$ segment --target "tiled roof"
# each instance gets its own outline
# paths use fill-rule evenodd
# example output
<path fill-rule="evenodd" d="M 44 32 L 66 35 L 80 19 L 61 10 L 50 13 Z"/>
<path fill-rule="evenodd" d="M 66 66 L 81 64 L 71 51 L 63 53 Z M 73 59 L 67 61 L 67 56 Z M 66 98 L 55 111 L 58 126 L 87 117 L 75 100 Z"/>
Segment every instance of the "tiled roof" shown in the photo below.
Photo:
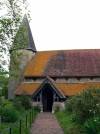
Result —
<path fill-rule="evenodd" d="M 100 76 L 100 49 L 96 50 L 73 50 L 49 51 L 45 51 L 37 52 L 37 53 L 33 58 L 28 64 L 25 70 L 24 75 L 27 76 L 34 76 L 32 77 L 39 76 L 58 76 L 72 76 L 70 77 L 77 76 Z"/>
<path fill-rule="evenodd" d="M 56 86 L 58 88 L 62 91 L 65 96 L 71 96 L 75 95 L 84 90 L 86 90 L 90 88 L 90 89 L 95 88 L 99 88 L 100 90 L 100 83 L 93 83 L 89 82 L 91 83 L 71 83 L 73 84 L 69 83 L 65 84 L 66 83 L 57 83 Z"/>
<path fill-rule="evenodd" d="M 22 24 L 25 25 L 26 29 L 27 28 L 28 39 L 28 43 L 26 49 L 32 50 L 32 51 L 36 52 L 36 48 L 33 38 L 30 26 L 26 15 L 25 15 L 23 19 L 23 20 Z"/>
<path fill-rule="evenodd" d="M 78 94 L 80 92 L 89 88 L 99 88 L 100 90 L 100 83 L 96 82 L 92 83 L 93 82 L 89 82 L 87 83 L 55 83 L 56 88 L 60 91 L 66 96 L 72 96 Z M 23 95 L 21 94 L 31 95 L 40 87 L 41 83 L 22 83 L 17 89 L 15 93 L 17 95 Z"/>
<path fill-rule="evenodd" d="M 41 83 L 23 83 L 19 86 L 18 87 L 15 92 L 16 95 L 23 95 L 21 94 L 25 95 L 23 94 L 27 95 L 31 95 L 37 90 Z"/>
<path fill-rule="evenodd" d="M 27 76 L 39 76 L 43 75 L 44 71 L 45 70 L 48 63 L 52 56 L 53 58 L 54 54 L 55 56 L 57 52 L 37 52 L 33 58 L 28 64 L 25 70 L 25 71 L 24 75 Z"/>

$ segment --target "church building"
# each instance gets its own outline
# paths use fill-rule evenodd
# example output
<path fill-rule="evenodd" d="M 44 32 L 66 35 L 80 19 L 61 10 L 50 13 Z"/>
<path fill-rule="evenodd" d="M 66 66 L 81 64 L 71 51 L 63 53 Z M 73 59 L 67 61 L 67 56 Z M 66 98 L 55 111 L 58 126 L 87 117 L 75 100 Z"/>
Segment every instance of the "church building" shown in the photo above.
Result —
<path fill-rule="evenodd" d="M 62 110 L 64 107 L 64 102 L 71 96 L 77 95 L 79 93 L 90 88 L 100 88 L 100 50 L 93 49 L 79 50 L 69 50 L 41 51 L 37 51 L 34 43 L 30 41 L 29 44 L 29 49 L 25 49 L 32 52 L 33 54 L 29 60 L 27 62 L 23 69 L 23 77 L 22 81 L 18 84 L 15 91 L 14 92 L 16 96 L 26 95 L 31 97 L 32 102 L 34 106 L 39 106 L 41 109 L 41 111 L 48 112 L 53 112 L 56 106 L 59 106 Z M 32 37 L 29 39 L 32 40 Z M 26 59 L 28 58 L 27 56 Z"/>

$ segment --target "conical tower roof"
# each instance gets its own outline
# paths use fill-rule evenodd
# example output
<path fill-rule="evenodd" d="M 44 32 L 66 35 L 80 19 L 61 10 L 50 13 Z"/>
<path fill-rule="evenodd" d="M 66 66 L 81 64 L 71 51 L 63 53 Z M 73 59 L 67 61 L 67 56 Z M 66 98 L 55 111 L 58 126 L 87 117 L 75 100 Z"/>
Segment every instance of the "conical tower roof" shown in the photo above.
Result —
<path fill-rule="evenodd" d="M 36 48 L 35 45 L 32 34 L 31 29 L 29 23 L 29 22 L 26 15 L 25 15 L 23 19 L 23 20 L 22 24 L 23 22 L 22 26 L 23 24 L 27 29 L 28 39 L 28 43 L 26 47 L 27 50 L 31 50 L 35 52 L 36 52 Z"/>

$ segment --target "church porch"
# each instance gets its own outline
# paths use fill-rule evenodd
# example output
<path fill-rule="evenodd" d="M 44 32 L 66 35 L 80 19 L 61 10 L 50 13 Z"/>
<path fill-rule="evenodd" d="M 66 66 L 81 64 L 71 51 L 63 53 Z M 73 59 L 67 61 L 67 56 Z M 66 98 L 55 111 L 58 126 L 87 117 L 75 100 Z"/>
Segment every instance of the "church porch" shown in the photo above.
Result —
<path fill-rule="evenodd" d="M 41 110 L 41 112 L 53 112 L 57 109 L 55 108 L 64 109 L 64 104 L 65 98 L 61 96 L 61 94 L 55 89 L 54 88 L 50 83 L 46 83 L 40 88 L 42 89 L 38 90 L 39 91 L 32 96 L 33 106 L 39 106 Z"/>

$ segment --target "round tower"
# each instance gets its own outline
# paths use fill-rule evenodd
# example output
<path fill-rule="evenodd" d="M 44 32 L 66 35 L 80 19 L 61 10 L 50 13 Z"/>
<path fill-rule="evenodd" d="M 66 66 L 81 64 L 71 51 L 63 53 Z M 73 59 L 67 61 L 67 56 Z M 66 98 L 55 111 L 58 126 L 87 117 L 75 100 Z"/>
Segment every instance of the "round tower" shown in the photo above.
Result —
<path fill-rule="evenodd" d="M 22 22 L 22 24 L 19 29 L 16 35 L 14 42 L 15 49 L 11 50 L 10 65 L 10 77 L 8 87 L 8 97 L 9 99 L 13 99 L 14 97 L 14 93 L 16 88 L 20 83 L 23 79 L 23 75 L 24 69 L 25 67 L 34 55 L 35 55 L 36 51 L 35 43 L 34 42 L 31 31 L 28 20 L 26 16 L 24 16 L 24 18 Z"/>

